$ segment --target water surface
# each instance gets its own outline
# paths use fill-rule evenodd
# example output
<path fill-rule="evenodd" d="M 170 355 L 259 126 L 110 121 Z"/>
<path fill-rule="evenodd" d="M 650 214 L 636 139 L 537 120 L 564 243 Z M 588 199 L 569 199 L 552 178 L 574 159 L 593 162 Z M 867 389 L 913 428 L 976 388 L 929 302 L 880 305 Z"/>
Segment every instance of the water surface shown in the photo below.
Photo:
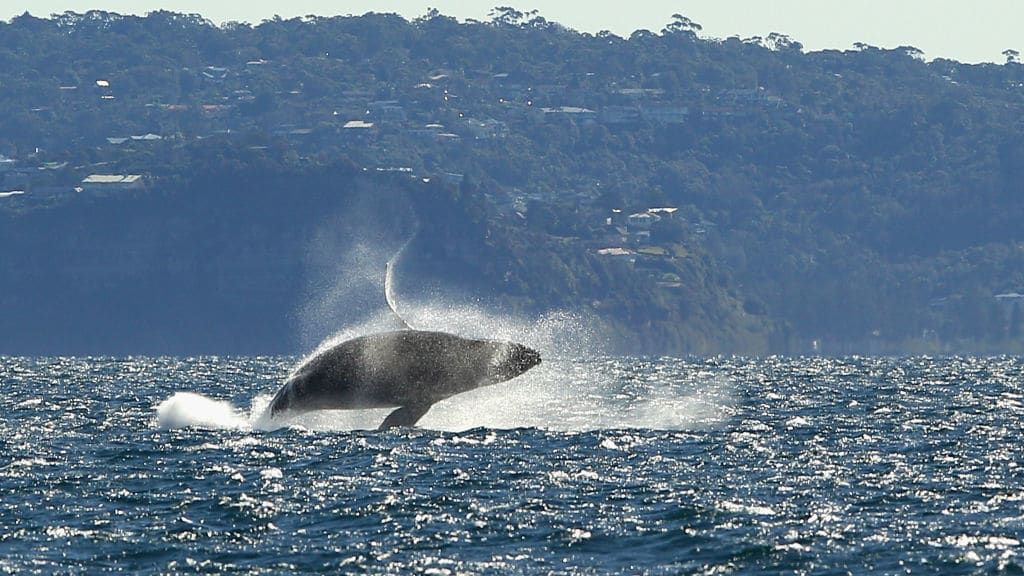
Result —
<path fill-rule="evenodd" d="M 1024 510 L 1022 360 L 1012 358 L 894 359 L 551 359 L 521 379 L 437 404 L 416 429 L 373 432 L 387 411 L 315 413 L 282 425 L 261 419 L 262 408 L 295 362 L 293 358 L 80 358 L 46 359 L 2 358 L 0 367 L 0 572 L 131 572 L 610 573 L 994 573 L 1020 573 Z"/>

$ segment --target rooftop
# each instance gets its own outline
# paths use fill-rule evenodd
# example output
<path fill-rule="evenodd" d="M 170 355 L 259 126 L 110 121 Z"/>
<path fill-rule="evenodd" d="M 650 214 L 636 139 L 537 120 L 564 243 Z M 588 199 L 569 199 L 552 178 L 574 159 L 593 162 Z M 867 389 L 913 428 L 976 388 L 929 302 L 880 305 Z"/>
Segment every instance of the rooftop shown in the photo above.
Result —
<path fill-rule="evenodd" d="M 140 180 L 143 176 L 134 174 L 124 175 L 92 174 L 82 180 L 82 184 L 118 184 L 116 183 L 127 184 L 134 183 Z"/>

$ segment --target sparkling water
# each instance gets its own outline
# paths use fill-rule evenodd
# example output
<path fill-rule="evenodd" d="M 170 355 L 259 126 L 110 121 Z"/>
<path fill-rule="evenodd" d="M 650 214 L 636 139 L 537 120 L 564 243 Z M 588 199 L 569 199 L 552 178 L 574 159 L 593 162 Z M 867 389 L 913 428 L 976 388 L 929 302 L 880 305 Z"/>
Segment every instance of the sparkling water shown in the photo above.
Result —
<path fill-rule="evenodd" d="M 388 411 L 325 411 L 283 421 L 268 420 L 262 409 L 298 360 L 293 358 L 0 358 L 0 573 L 324 572 L 329 573 L 650 573 L 1020 573 L 1024 517 L 1023 360 L 1012 358 L 693 359 L 602 357 L 546 357 L 543 365 L 512 382 L 464 394 L 435 405 L 416 428 L 373 432 Z"/>

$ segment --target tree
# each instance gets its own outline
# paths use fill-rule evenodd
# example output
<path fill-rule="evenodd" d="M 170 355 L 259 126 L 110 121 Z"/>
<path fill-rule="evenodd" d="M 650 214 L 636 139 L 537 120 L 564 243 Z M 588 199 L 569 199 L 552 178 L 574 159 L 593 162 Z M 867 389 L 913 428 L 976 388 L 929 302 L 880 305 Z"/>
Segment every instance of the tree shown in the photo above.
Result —
<path fill-rule="evenodd" d="M 496 26 L 519 26 L 523 24 L 528 14 L 508 6 L 499 6 L 492 9 L 489 13 L 491 19 L 491 23 Z"/>
<path fill-rule="evenodd" d="M 672 21 L 667 25 L 663 31 L 664 34 L 681 34 L 693 37 L 696 37 L 696 33 L 702 30 L 702 26 L 689 18 L 677 13 L 672 15 Z"/>

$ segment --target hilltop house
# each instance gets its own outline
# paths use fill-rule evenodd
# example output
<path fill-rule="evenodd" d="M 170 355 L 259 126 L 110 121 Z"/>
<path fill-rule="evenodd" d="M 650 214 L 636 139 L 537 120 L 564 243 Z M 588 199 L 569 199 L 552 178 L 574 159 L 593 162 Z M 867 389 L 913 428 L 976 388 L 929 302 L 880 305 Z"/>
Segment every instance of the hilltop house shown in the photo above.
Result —
<path fill-rule="evenodd" d="M 81 187 L 83 191 L 98 193 L 112 193 L 130 190 L 136 190 L 143 187 L 144 180 L 142 175 L 134 174 L 123 175 L 119 174 L 115 175 L 107 174 L 91 174 L 81 181 Z"/>

